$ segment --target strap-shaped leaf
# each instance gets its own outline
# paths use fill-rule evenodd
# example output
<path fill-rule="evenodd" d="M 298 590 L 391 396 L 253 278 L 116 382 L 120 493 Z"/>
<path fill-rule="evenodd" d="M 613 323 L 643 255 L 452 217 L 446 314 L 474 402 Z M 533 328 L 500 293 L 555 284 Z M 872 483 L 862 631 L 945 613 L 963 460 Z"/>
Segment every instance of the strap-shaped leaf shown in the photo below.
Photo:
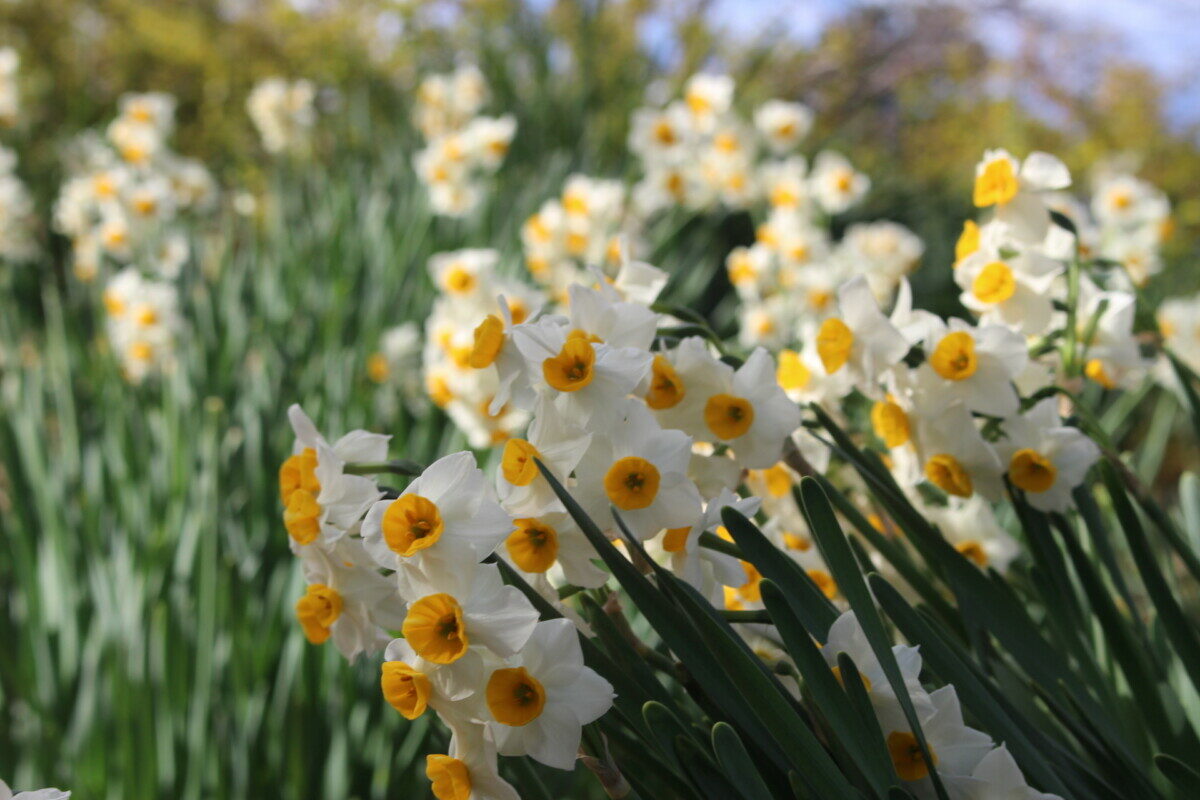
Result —
<path fill-rule="evenodd" d="M 1159 770 L 1172 784 L 1185 793 L 1184 796 L 1191 798 L 1200 797 L 1200 772 L 1172 756 L 1163 754 L 1155 755 L 1155 763 Z"/>
<path fill-rule="evenodd" d="M 891 642 L 847 540 L 820 485 L 813 478 L 806 477 L 801 480 L 802 511 L 839 588 L 858 618 L 859 623 L 894 692 L 926 763 L 934 763 L 922 728 L 892 649 Z M 936 770 L 930 770 L 930 779 L 939 800 L 948 800 L 948 794 Z"/>
<path fill-rule="evenodd" d="M 725 774 L 729 776 L 745 800 L 772 800 L 771 793 L 737 733 L 733 727 L 723 722 L 719 722 L 712 728 L 712 747 L 718 762 Z"/>

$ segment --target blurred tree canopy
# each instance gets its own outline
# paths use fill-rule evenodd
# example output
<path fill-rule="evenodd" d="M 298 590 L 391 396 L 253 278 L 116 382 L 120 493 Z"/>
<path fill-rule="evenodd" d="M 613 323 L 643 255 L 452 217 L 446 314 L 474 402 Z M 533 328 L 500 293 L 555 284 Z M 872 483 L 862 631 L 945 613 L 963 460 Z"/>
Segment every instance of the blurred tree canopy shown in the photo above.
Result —
<path fill-rule="evenodd" d="M 1200 134 L 1168 124 L 1161 83 L 1149 69 L 1122 57 L 1111 41 L 1078 35 L 1011 2 L 989 11 L 1015 20 L 1020 38 L 1015 55 L 1000 59 L 976 35 L 979 10 L 954 3 L 855 5 L 807 46 L 766 25 L 758 37 L 734 36 L 714 26 L 707 0 L 135 0 L 12 0 L 0 5 L 0 37 L 21 52 L 25 114 L 16 131 L 24 172 L 51 193 L 56 181 L 35 178 L 56 173 L 63 138 L 111 117 L 117 96 L 127 90 L 167 90 L 180 98 L 177 150 L 206 159 L 228 184 L 254 183 L 263 155 L 244 110 L 245 97 L 258 79 L 271 75 L 309 77 L 325 88 L 321 103 L 328 115 L 364 108 L 362 121 L 337 140 L 326 126 L 324 148 L 369 144 L 411 149 L 413 133 L 407 123 L 408 99 L 422 74 L 468 60 L 480 65 L 493 87 L 495 109 L 517 113 L 521 131 L 514 146 L 538 156 L 564 150 L 580 169 L 620 174 L 631 169 L 623 151 L 629 115 L 650 90 L 675 91 L 688 74 L 705 67 L 728 69 L 739 81 L 738 103 L 749 106 L 770 96 L 803 99 L 818 111 L 818 125 L 809 145 L 843 148 L 874 178 L 875 186 L 864 217 L 891 216 L 915 228 L 931 245 L 929 258 L 947 262 L 958 223 L 966 214 L 971 169 L 985 147 L 1003 146 L 1017 153 L 1046 148 L 1064 158 L 1082 184 L 1092 163 L 1118 153 L 1133 157 L 1142 176 L 1164 188 L 1175 203 L 1177 232 L 1167 252 L 1173 261 L 1193 257 L 1200 228 L 1200 199 L 1189 196 L 1200 182 Z M 1196 270 L 1186 271 L 1175 290 L 1197 286 Z"/>

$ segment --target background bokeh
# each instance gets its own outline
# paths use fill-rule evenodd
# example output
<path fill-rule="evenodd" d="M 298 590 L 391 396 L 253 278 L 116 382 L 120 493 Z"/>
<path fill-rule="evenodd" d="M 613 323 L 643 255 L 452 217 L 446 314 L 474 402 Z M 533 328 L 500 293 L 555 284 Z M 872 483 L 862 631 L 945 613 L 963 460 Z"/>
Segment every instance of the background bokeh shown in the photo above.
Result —
<path fill-rule="evenodd" d="M 307 645 L 290 615 L 301 581 L 279 523 L 275 472 L 291 443 L 283 409 L 297 400 L 331 433 L 362 426 L 394 434 L 394 452 L 422 461 L 463 444 L 435 410 L 417 416 L 368 379 L 366 363 L 387 326 L 423 317 L 432 293 L 423 266 L 433 252 L 468 246 L 495 246 L 514 270 L 520 262 L 518 226 L 575 171 L 630 178 L 625 142 L 630 112 L 648 97 L 669 97 L 698 68 L 726 69 L 737 79 L 739 107 L 774 97 L 804 100 L 818 113 L 807 147 L 837 146 L 874 180 L 869 200 L 845 219 L 893 219 L 911 227 L 927 244 L 914 284 L 927 307 L 947 313 L 958 303 L 946 266 L 968 204 L 972 168 L 985 146 L 1056 152 L 1083 183 L 1096 160 L 1121 156 L 1171 197 L 1176 231 L 1166 246 L 1167 270 L 1148 287 L 1152 296 L 1196 290 L 1200 205 L 1200 121 L 1186 113 L 1190 72 L 1168 73 L 1123 38 L 1119 16 L 1080 28 L 1041 3 L 821 4 L 820 26 L 803 37 L 784 24 L 788 5 L 749 3 L 743 13 L 699 0 L 477 0 L 457 2 L 182 0 L 11 0 L 0 5 L 0 39 L 22 53 L 22 118 L 4 135 L 45 218 L 63 177 L 63 145 L 77 132 L 106 123 L 125 90 L 164 90 L 180 99 L 175 149 L 210 164 L 226 194 L 256 197 L 253 214 L 225 211 L 198 231 L 197 263 L 182 282 L 183 314 L 192 324 L 175 374 L 142 387 L 127 384 L 106 357 L 91 292 L 72 277 L 65 242 L 42 229 L 43 258 L 21 268 L 0 268 L 0 773 L 15 786 L 62 785 L 81 798 L 422 797 L 425 737 L 444 738 L 426 719 L 407 724 L 379 700 L 375 663 L 347 667 L 334 650 Z M 493 109 L 516 114 L 519 134 L 483 209 L 461 222 L 433 217 L 409 165 L 419 140 L 409 120 L 419 78 L 462 62 L 478 64 L 493 90 Z M 754 236 L 748 218 L 712 216 L 662 221 L 649 235 L 650 260 L 677 275 L 673 300 L 710 313 L 727 290 L 721 267 L 728 249 Z M 310 78 L 320 86 L 317 140 L 309 159 L 267 159 L 244 112 L 245 96 L 258 79 L 276 74 Z M 1139 468 L 1150 477 L 1171 472 L 1170 426 L 1149 413 Z M 533 768 L 551 797 L 594 797 L 595 780 Z"/>

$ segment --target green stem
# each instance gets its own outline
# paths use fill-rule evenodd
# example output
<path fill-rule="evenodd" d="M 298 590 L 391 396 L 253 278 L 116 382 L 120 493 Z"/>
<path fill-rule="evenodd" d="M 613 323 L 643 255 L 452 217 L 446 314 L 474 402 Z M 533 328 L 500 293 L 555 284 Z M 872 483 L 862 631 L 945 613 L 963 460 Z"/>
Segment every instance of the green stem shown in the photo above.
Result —
<path fill-rule="evenodd" d="M 393 461 L 371 463 L 367 462 L 346 464 L 343 470 L 344 474 L 357 475 L 367 475 L 387 473 L 413 477 L 419 476 L 425 468 L 416 462 L 405 459 L 391 460 Z"/>
<path fill-rule="evenodd" d="M 710 532 L 702 532 L 699 538 L 699 542 L 700 546 L 729 555 L 736 558 L 740 559 L 744 558 L 740 549 L 736 544 L 729 542 Z"/>

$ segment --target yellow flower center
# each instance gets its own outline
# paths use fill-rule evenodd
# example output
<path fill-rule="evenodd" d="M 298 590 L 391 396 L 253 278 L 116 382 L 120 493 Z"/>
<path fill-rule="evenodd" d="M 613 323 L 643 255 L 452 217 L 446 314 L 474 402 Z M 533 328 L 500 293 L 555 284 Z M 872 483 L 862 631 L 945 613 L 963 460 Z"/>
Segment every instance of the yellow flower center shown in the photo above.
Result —
<path fill-rule="evenodd" d="M 706 403 L 704 411 L 704 418 L 707 426 L 719 439 L 730 440 L 743 436 L 752 426 L 755 415 L 754 407 L 748 400 L 728 394 L 722 393 L 710 397 Z"/>
<path fill-rule="evenodd" d="M 805 552 L 811 548 L 812 543 L 809 538 L 790 532 L 783 532 L 783 539 L 785 546 L 789 549 Z"/>
<path fill-rule="evenodd" d="M 948 334 L 940 340 L 929 359 L 929 363 L 936 373 L 945 379 L 957 381 L 964 380 L 972 376 L 978 368 L 974 339 L 966 331 L 956 331 Z"/>
<path fill-rule="evenodd" d="M 842 320 L 834 317 L 825 320 L 820 326 L 817 336 L 817 348 L 818 354 L 827 373 L 834 374 L 849 360 L 854 344 L 854 334 Z"/>
<path fill-rule="evenodd" d="M 976 177 L 973 196 L 974 204 L 978 207 L 985 207 L 1009 202 L 1016 196 L 1019 186 L 1011 161 L 1006 158 L 998 158 L 987 163 L 981 173 Z"/>
<path fill-rule="evenodd" d="M 474 329 L 474 342 L 468 361 L 472 368 L 481 369 L 493 364 L 501 351 L 504 341 L 504 323 L 499 317 L 490 314 Z"/>
<path fill-rule="evenodd" d="M 589 205 L 586 198 L 582 193 L 575 191 L 567 191 L 562 198 L 562 204 L 564 209 L 568 214 L 575 215 L 586 215 L 589 210 Z"/>
<path fill-rule="evenodd" d="M 596 356 L 594 346 L 583 337 L 568 337 L 558 355 L 543 360 L 543 376 L 547 383 L 556 390 L 566 392 L 577 391 L 589 385 L 594 377 L 594 367 Z"/>
<path fill-rule="evenodd" d="M 1103 363 L 1100 359 L 1090 359 L 1085 366 L 1085 375 L 1089 378 L 1103 387 L 1110 390 L 1116 388 L 1116 382 L 1106 370 Z"/>
<path fill-rule="evenodd" d="M 469 644 L 461 606 L 452 596 L 444 593 L 437 593 L 422 598 L 411 604 L 402 627 L 403 636 L 421 657 L 436 664 L 447 664 L 455 662 L 467 652 Z"/>
<path fill-rule="evenodd" d="M 523 667 L 496 669 L 489 679 L 485 693 L 487 704 L 494 718 L 502 724 L 512 726 L 523 726 L 534 720 L 542 713 L 546 699 L 545 691 L 541 683 Z"/>
<path fill-rule="evenodd" d="M 924 469 L 925 477 L 933 484 L 949 494 L 961 497 L 970 497 L 973 493 L 973 484 L 970 474 L 954 456 L 944 453 L 931 456 L 927 461 Z"/>
<path fill-rule="evenodd" d="M 446 273 L 443 280 L 445 290 L 450 293 L 460 295 L 471 292 L 477 284 L 476 276 L 461 265 L 454 265 Z"/>
<path fill-rule="evenodd" d="M 653 361 L 650 388 L 645 399 L 647 406 L 656 410 L 663 410 L 671 408 L 681 402 L 686 392 L 684 385 L 673 365 L 662 355 L 656 355 Z"/>
<path fill-rule="evenodd" d="M 664 550 L 672 553 L 685 551 L 687 539 L 691 530 L 690 526 L 684 526 L 666 530 L 662 544 Z"/>
<path fill-rule="evenodd" d="M 502 473 L 506 481 L 515 486 L 525 486 L 530 484 L 538 474 L 538 469 L 534 459 L 540 458 L 540 454 L 534 445 L 523 439 L 513 437 L 506 442 L 502 457 Z"/>
<path fill-rule="evenodd" d="M 660 474 L 656 466 L 647 460 L 639 457 L 628 456 L 615 461 L 606 473 L 604 484 L 607 496 L 614 505 L 623 510 L 635 510 L 645 508 L 652 504 L 657 495 L 660 483 Z"/>
<path fill-rule="evenodd" d="M 674 127 L 666 121 L 661 119 L 654 125 L 654 137 L 657 142 L 662 145 L 667 146 L 673 145 L 677 140 L 677 136 Z"/>
<path fill-rule="evenodd" d="M 914 735 L 908 732 L 893 731 L 889 734 L 886 741 L 887 747 L 897 775 L 904 781 L 918 781 L 929 775 L 931 765 L 925 761 L 924 756 Z M 929 747 L 930 756 L 933 762 L 932 766 L 936 766 L 938 759 L 936 753 Z"/>
<path fill-rule="evenodd" d="M 305 595 L 295 603 L 295 614 L 309 642 L 313 644 L 321 644 L 327 640 L 331 634 L 331 627 L 341 614 L 343 604 L 341 596 L 331 587 L 321 584 L 310 584 Z"/>
<path fill-rule="evenodd" d="M 777 381 L 782 388 L 787 391 L 801 390 L 805 388 L 811 379 L 811 372 L 803 362 L 799 353 L 793 350 L 785 349 L 780 352 L 776 375 Z"/>
<path fill-rule="evenodd" d="M 386 357 L 383 353 L 377 352 L 371 354 L 368 358 L 366 367 L 368 376 L 374 383 L 382 383 L 386 381 L 390 373 L 390 367 Z"/>
<path fill-rule="evenodd" d="M 431 790 L 436 800 L 469 800 L 472 792 L 472 784 L 468 768 L 464 762 L 446 755 L 427 754 L 426 775 L 431 782 Z"/>
<path fill-rule="evenodd" d="M 762 576 L 758 569 L 752 564 L 746 561 L 740 561 L 741 565 L 746 575 L 747 579 L 745 583 L 737 588 L 738 596 L 743 600 L 749 602 L 757 602 L 761 601 L 761 586 Z"/>
<path fill-rule="evenodd" d="M 980 542 L 972 539 L 960 543 L 955 546 L 958 552 L 981 568 L 985 568 L 988 564 L 989 560 L 985 550 Z"/>
<path fill-rule="evenodd" d="M 767 492 L 771 497 L 780 498 L 788 494 L 792 486 L 792 476 L 790 470 L 782 463 L 778 463 L 761 471 L 761 477 L 765 484 Z"/>
<path fill-rule="evenodd" d="M 797 193 L 793 191 L 789 185 L 785 183 L 778 183 L 772 189 L 769 196 L 769 201 L 772 206 L 777 207 L 790 207 L 796 205 L 799 200 Z"/>
<path fill-rule="evenodd" d="M 445 408 L 454 398 L 454 394 L 447 381 L 444 376 L 430 374 L 426 380 L 426 390 L 432 402 L 439 407 Z"/>
<path fill-rule="evenodd" d="M 515 528 L 506 541 L 506 548 L 509 555 L 519 568 L 528 573 L 544 573 L 556 562 L 558 550 L 558 535 L 555 528 L 534 518 L 522 518 L 514 521 Z"/>
<path fill-rule="evenodd" d="M 293 455 L 284 461 L 279 470 L 279 489 L 282 502 L 287 505 L 293 491 L 297 489 L 304 489 L 315 496 L 320 492 L 320 485 L 315 473 L 317 458 L 315 449 L 310 447 L 303 450 L 299 453 Z"/>
<path fill-rule="evenodd" d="M 875 433 L 884 443 L 886 447 L 890 449 L 901 446 L 909 441 L 911 433 L 909 420 L 904 410 L 889 397 L 884 400 L 878 401 L 873 405 L 870 415 L 872 426 Z"/>
<path fill-rule="evenodd" d="M 973 220 L 966 220 L 961 233 L 956 243 L 955 250 L 956 265 L 964 259 L 977 251 L 980 247 L 981 236 L 979 227 Z"/>
<path fill-rule="evenodd" d="M 431 684 L 427 676 L 401 661 L 389 661 L 382 664 L 381 675 L 381 687 L 384 699 L 407 719 L 412 720 L 422 715 L 426 709 L 431 692 Z"/>
<path fill-rule="evenodd" d="M 1028 492 L 1035 493 L 1045 492 L 1055 485 L 1057 474 L 1057 468 L 1048 458 L 1034 450 L 1027 448 L 1023 448 L 1014 453 L 1011 459 L 1009 467 L 1009 477 L 1013 484 Z"/>
<path fill-rule="evenodd" d="M 1016 289 L 1016 283 L 1011 268 L 1002 261 L 993 261 L 984 266 L 975 278 L 972 284 L 972 293 L 982 302 L 992 304 L 1004 302 L 1012 297 Z"/>
<path fill-rule="evenodd" d="M 419 551 L 430 547 L 438 541 L 444 530 L 444 523 L 437 505 L 424 497 L 414 494 L 407 494 L 396 499 L 386 508 L 381 521 L 382 535 L 389 548 L 403 557 L 411 557 Z"/>

